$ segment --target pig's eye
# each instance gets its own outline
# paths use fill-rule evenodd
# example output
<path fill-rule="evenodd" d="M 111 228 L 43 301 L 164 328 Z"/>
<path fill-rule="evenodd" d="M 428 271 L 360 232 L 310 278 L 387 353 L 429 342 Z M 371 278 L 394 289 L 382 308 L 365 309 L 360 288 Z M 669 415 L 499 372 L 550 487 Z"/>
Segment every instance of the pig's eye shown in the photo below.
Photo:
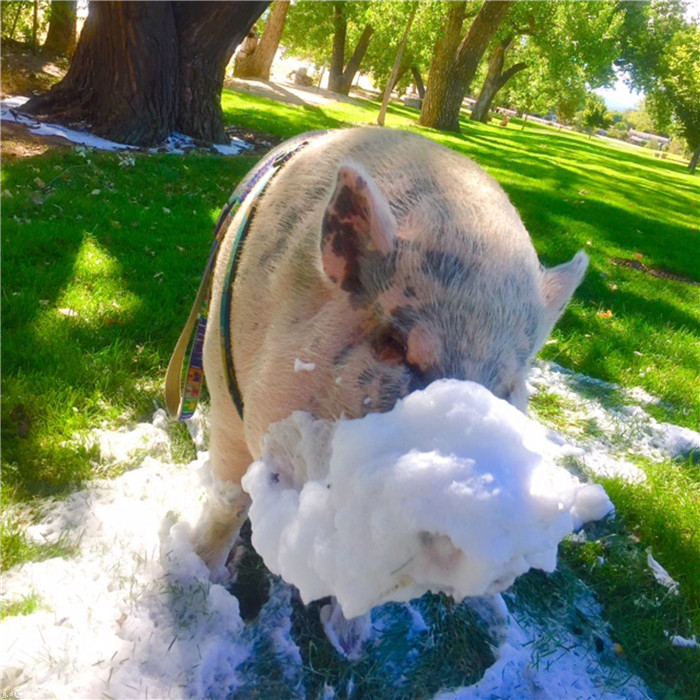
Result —
<path fill-rule="evenodd" d="M 379 361 L 390 364 L 398 364 L 403 363 L 406 357 L 406 343 L 402 335 L 395 329 L 391 328 L 383 331 L 377 336 L 373 342 L 373 351 L 375 356 Z"/>

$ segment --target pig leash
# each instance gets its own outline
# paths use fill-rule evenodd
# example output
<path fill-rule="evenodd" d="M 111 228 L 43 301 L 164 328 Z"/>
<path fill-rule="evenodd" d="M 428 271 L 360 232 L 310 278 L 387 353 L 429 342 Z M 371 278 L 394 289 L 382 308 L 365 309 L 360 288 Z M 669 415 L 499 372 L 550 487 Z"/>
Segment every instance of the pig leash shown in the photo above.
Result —
<path fill-rule="evenodd" d="M 260 161 L 241 181 L 222 210 L 214 228 L 214 239 L 196 297 L 187 320 L 170 359 L 165 378 L 165 402 L 170 417 L 182 422 L 193 416 L 197 406 L 204 377 L 203 362 L 203 346 L 208 317 L 212 277 L 220 246 L 234 219 L 239 219 L 227 267 L 221 302 L 220 322 L 221 326 L 221 350 L 230 394 L 239 416 L 243 419 L 243 399 L 236 379 L 231 349 L 230 316 L 233 284 L 243 243 L 253 219 L 258 199 L 282 166 L 316 137 L 329 132 L 325 131 L 315 131 L 302 134 L 281 144 Z M 188 348 L 191 342 L 187 370 L 183 378 L 183 369 Z"/>

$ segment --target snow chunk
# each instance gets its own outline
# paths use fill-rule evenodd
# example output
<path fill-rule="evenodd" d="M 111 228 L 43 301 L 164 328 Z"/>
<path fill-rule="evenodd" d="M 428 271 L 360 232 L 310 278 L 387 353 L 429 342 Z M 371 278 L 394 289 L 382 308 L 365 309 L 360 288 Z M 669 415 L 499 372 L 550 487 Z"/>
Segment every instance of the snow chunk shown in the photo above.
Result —
<path fill-rule="evenodd" d="M 562 449 L 547 438 L 546 430 L 476 383 L 442 379 L 398 402 L 390 413 L 370 414 L 360 420 L 322 421 L 300 412 L 272 426 L 266 438 L 263 458 L 252 465 L 242 483 L 252 498 L 253 544 L 271 570 L 297 586 L 305 603 L 329 595 L 336 595 L 347 618 L 357 616 L 386 601 L 406 601 L 429 591 L 443 591 L 458 599 L 494 593 L 508 588 L 516 577 L 533 567 L 551 571 L 555 568 L 558 542 L 583 522 L 609 514 L 613 507 L 601 486 L 584 484 L 553 462 Z"/>
<path fill-rule="evenodd" d="M 311 363 L 305 362 L 297 358 L 296 358 L 294 362 L 294 372 L 306 371 L 310 372 L 316 369 L 315 363 Z"/>
<path fill-rule="evenodd" d="M 670 642 L 672 646 L 688 648 L 700 648 L 700 644 L 699 644 L 695 635 L 691 638 L 686 638 L 680 635 L 670 635 L 666 632 L 666 636 L 668 637 Z"/>
<path fill-rule="evenodd" d="M 666 588 L 672 593 L 676 595 L 679 593 L 678 589 L 679 585 L 659 563 L 655 559 L 652 554 L 652 550 L 650 546 L 646 549 L 647 555 L 647 562 L 657 582 Z"/>

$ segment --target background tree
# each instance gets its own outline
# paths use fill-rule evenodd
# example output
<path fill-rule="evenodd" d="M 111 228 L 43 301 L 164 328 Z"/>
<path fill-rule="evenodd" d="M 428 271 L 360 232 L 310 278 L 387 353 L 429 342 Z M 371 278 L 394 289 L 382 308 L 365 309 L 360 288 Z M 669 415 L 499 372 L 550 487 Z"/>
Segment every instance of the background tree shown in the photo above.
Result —
<path fill-rule="evenodd" d="M 489 43 L 512 4 L 511 0 L 485 0 L 465 35 L 462 35 L 466 17 L 467 2 L 450 2 L 443 33 L 435 44 L 426 91 L 419 121 L 421 125 L 448 131 L 459 131 L 459 114 L 462 103 L 482 57 Z"/>
<path fill-rule="evenodd" d="M 385 117 L 392 90 L 397 80 L 401 66 L 403 56 L 408 40 L 418 6 L 417 2 L 414 2 L 411 7 L 403 35 L 398 45 L 392 71 L 385 88 L 381 106 L 377 121 L 380 126 L 384 126 Z"/>
<path fill-rule="evenodd" d="M 62 56 L 71 56 L 75 48 L 76 38 L 77 0 L 52 0 L 50 8 L 50 16 L 47 36 L 43 45 L 42 50 Z"/>
<path fill-rule="evenodd" d="M 400 91 L 408 87 L 409 83 L 413 82 L 421 98 L 425 93 L 423 77 L 427 75 L 434 44 L 444 21 L 445 10 L 443 1 L 433 0 L 429 2 L 419 2 L 416 10 L 415 17 L 401 61 L 398 73 L 392 83 L 391 89 Z M 375 85 L 387 85 L 391 80 L 394 63 L 397 34 L 397 27 L 405 27 L 414 6 L 412 1 L 398 0 L 387 2 L 380 0 L 373 0 L 368 7 L 370 20 L 375 32 L 363 63 L 363 71 L 370 75 Z"/>
<path fill-rule="evenodd" d="M 255 48 L 251 53 L 240 54 L 236 57 L 234 65 L 234 75 L 243 78 L 257 78 L 269 81 L 271 66 L 280 42 L 291 0 L 276 0 L 273 4 L 265 25 L 262 35 Z"/>
<path fill-rule="evenodd" d="M 1 0 L 0 5 L 0 26 L 3 39 L 17 40 L 38 49 L 38 40 L 45 32 L 48 25 L 49 9 L 49 2 L 45 0 Z"/>
<path fill-rule="evenodd" d="M 582 124 L 589 134 L 590 139 L 595 129 L 606 129 L 612 122 L 612 116 L 608 111 L 604 101 L 600 96 L 594 94 L 590 94 L 587 99 L 582 115 Z"/>
<path fill-rule="evenodd" d="M 318 2 L 304 1 L 295 3 L 289 12 L 282 41 L 289 54 L 310 62 L 318 66 L 329 66 L 329 89 L 347 95 L 368 48 L 374 29 L 371 23 L 370 10 L 372 3 L 368 2 L 346 1 L 341 2 L 331 1 Z M 348 53 L 351 57 L 346 61 Z"/>
<path fill-rule="evenodd" d="M 617 63 L 626 73 L 630 84 L 637 89 L 645 91 L 648 110 L 659 129 L 668 128 L 685 140 L 692 155 L 689 165 L 691 172 L 695 172 L 700 156 L 700 59 L 698 44 L 700 28 L 686 17 L 686 4 L 680 0 L 668 0 L 664 3 L 656 2 L 625 3 L 625 19 L 621 57 Z"/>
<path fill-rule="evenodd" d="M 353 80 L 358 71 L 367 49 L 374 30 L 370 23 L 366 23 L 352 53 L 349 60 L 345 63 L 347 48 L 348 3 L 343 0 L 337 0 L 333 2 L 334 18 L 334 27 L 333 46 L 329 72 L 329 81 L 328 86 L 330 90 L 341 94 L 348 95 Z"/>
<path fill-rule="evenodd" d="M 517 74 L 537 64 L 547 90 L 561 115 L 570 118 L 579 107 L 586 89 L 608 85 L 613 79 L 612 63 L 619 54 L 619 36 L 622 20 L 620 6 L 614 3 L 602 3 L 583 0 L 575 3 L 518 2 L 513 7 L 497 32 L 483 86 L 472 111 L 471 118 L 485 122 L 491 104 L 499 91 Z M 540 64 L 546 65 L 544 73 Z M 525 73 L 523 80 L 529 79 Z"/>
<path fill-rule="evenodd" d="M 105 2 L 90 2 L 88 15 L 66 77 L 47 93 L 31 99 L 22 108 L 25 112 L 65 123 L 86 122 L 95 134 L 123 143 L 147 146 L 157 145 L 175 130 L 205 141 L 221 143 L 226 140 L 220 102 L 225 68 L 236 47 L 269 2 Z"/>

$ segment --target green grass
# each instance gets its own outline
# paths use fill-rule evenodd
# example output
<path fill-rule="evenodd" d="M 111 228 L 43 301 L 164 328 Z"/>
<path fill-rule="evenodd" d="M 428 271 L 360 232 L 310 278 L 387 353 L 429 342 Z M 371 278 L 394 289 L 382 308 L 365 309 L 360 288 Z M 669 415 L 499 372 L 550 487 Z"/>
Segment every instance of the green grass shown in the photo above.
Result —
<path fill-rule="evenodd" d="M 67 150 L 4 162 L 1 176 L 3 267 L 2 293 L 3 365 L 2 437 L 3 568 L 25 560 L 71 553 L 68 546 L 49 551 L 28 543 L 13 506 L 69 492 L 96 474 L 96 453 L 81 446 L 76 436 L 95 427 L 149 418 L 156 406 L 162 406 L 162 383 L 168 359 L 192 301 L 209 249 L 214 221 L 233 187 L 257 158 L 224 158 L 207 154 L 134 156 Z M 592 257 L 585 281 L 541 355 L 575 370 L 628 387 L 640 385 L 661 400 L 649 409 L 656 417 L 697 429 L 700 424 L 700 285 L 661 279 L 611 262 L 641 254 L 643 262 L 700 283 L 700 178 L 690 176 L 681 164 L 654 159 L 651 154 L 528 123 L 524 132 L 513 119 L 507 128 L 462 121 L 462 135 L 417 130 L 474 159 L 501 182 L 522 216 L 543 262 L 550 266 L 567 260 L 581 247 Z M 634 486 L 611 480 L 605 484 L 617 507 L 618 521 L 591 543 L 564 547 L 564 562 L 594 588 L 628 657 L 662 697 L 691 697 L 697 670 L 690 650 L 669 649 L 662 631 L 683 634 L 700 625 L 700 524 L 697 464 L 643 464 L 648 483 Z M 228 122 L 284 139 L 305 130 L 374 122 L 379 105 L 365 101 L 301 108 L 225 91 L 222 102 Z M 682 584 L 682 597 L 661 607 L 642 554 L 647 545 Z M 536 398 L 534 408 L 542 419 L 562 428 L 567 406 L 551 394 Z M 304 652 L 309 664 L 329 663 L 327 677 L 342 681 L 347 669 L 334 668 L 312 637 Z M 415 129 L 416 112 L 393 104 L 386 119 L 389 127 Z M 183 430 L 178 430 L 177 455 L 184 460 L 192 453 Z M 437 639 L 431 669 L 446 653 Z M 603 556 L 615 566 L 596 566 L 597 556 Z M 597 426 L 576 426 L 591 435 Z"/>
<path fill-rule="evenodd" d="M 42 598 L 35 592 L 16 600 L 10 602 L 4 603 L 0 609 L 0 620 L 9 617 L 21 615 L 30 615 L 42 609 L 47 608 Z"/>

